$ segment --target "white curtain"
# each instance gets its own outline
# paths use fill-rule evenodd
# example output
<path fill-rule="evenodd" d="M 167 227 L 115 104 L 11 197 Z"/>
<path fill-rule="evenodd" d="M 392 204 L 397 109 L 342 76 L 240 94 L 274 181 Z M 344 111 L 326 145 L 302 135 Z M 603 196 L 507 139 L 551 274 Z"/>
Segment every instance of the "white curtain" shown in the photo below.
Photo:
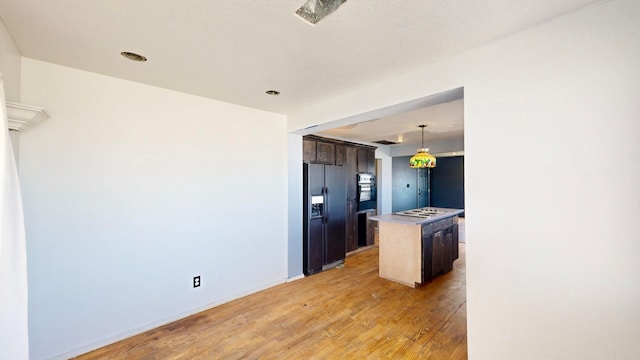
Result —
<path fill-rule="evenodd" d="M 16 165 L 8 129 L 4 84 L 0 77 L 0 116 L 2 120 L 2 130 L 0 146 L 1 169 L 0 180 L 0 358 L 20 360 L 29 358 L 28 337 L 28 310 L 26 245 L 23 212 L 20 188 Z"/>

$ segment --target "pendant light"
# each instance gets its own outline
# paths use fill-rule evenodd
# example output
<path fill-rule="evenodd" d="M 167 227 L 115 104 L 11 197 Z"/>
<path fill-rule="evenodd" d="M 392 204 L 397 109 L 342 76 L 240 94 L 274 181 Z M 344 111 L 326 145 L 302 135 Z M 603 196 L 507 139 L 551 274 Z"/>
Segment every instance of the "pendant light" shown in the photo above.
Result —
<path fill-rule="evenodd" d="M 424 147 L 424 128 L 428 125 L 418 125 L 422 130 L 422 146 L 413 157 L 410 158 L 409 163 L 411 168 L 434 168 L 436 165 L 436 158 L 432 155 L 428 153 L 429 149 Z"/>

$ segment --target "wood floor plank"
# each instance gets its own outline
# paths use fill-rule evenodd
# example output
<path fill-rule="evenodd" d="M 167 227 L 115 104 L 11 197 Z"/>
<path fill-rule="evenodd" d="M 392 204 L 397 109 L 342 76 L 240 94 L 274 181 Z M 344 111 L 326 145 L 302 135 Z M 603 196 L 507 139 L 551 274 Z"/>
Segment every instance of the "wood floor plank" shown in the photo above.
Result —
<path fill-rule="evenodd" d="M 414 289 L 378 277 L 378 248 L 374 247 L 347 257 L 343 268 L 337 268 L 265 290 L 129 338 L 78 357 L 83 360 L 100 359 L 360 359 L 467 359 L 466 321 L 465 245 L 460 243 L 460 258 L 454 262 L 454 270 Z"/>

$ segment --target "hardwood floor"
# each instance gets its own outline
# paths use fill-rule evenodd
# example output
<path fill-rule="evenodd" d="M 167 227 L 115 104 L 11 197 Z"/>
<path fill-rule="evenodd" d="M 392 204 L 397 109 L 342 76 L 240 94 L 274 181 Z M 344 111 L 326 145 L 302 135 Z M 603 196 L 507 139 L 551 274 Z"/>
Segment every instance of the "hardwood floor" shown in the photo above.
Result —
<path fill-rule="evenodd" d="M 265 290 L 127 339 L 83 355 L 77 359 L 467 359 L 465 276 L 465 245 L 460 243 L 460 258 L 454 262 L 453 271 L 415 289 L 378 277 L 378 247 L 354 254 L 346 259 L 344 266 Z"/>

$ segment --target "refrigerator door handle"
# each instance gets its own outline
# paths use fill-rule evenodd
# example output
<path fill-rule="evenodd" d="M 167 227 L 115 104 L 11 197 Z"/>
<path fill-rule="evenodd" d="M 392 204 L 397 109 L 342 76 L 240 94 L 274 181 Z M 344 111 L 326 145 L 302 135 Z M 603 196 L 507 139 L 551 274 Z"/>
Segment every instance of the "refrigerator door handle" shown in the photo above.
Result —
<path fill-rule="evenodd" d="M 329 222 L 329 192 L 327 187 L 325 187 L 323 188 L 324 198 L 324 222 L 325 224 Z"/>

